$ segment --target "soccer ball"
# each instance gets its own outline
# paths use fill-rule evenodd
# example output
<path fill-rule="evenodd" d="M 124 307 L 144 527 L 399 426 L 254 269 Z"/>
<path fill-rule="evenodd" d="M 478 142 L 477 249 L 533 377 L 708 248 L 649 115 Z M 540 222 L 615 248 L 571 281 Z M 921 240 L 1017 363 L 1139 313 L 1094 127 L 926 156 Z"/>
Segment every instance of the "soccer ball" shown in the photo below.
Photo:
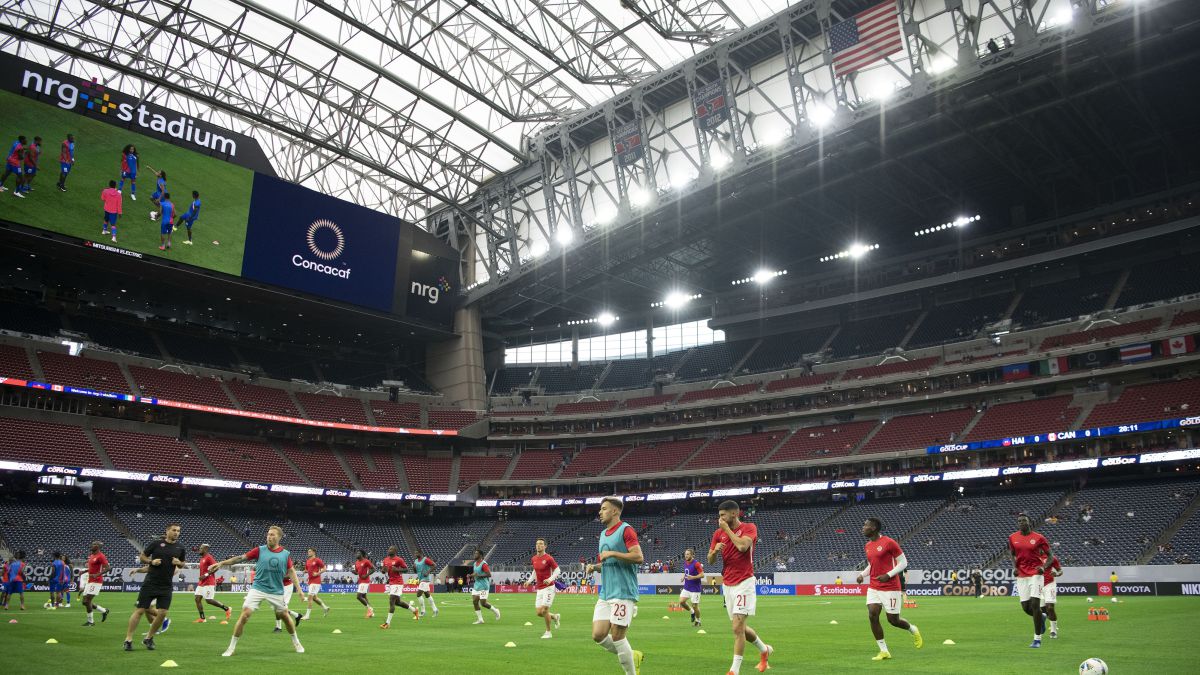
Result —
<path fill-rule="evenodd" d="M 43 608 L 45 609 L 49 609 L 53 606 L 51 602 L 48 601 L 43 604 Z"/>
<path fill-rule="evenodd" d="M 1098 658 L 1089 658 L 1080 664 L 1079 669 L 1080 675 L 1106 675 L 1108 672 L 1108 668 L 1105 662 Z"/>

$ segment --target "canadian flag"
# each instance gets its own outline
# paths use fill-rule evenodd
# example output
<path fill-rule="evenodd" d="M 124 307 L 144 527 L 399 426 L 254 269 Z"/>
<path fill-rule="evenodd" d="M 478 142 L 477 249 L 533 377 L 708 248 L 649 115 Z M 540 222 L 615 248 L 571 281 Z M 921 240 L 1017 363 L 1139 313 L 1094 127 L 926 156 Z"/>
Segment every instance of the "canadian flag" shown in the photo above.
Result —
<path fill-rule="evenodd" d="M 1163 352 L 1169 355 L 1183 354 L 1191 352 L 1195 350 L 1195 337 L 1190 335 L 1170 338 L 1163 341 Z"/>

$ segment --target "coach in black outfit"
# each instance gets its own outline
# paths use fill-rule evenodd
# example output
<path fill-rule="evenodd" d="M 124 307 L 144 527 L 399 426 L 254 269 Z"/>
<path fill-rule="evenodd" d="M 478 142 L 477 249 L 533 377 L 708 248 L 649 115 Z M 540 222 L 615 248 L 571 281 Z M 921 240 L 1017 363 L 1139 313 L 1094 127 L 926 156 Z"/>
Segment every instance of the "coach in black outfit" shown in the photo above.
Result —
<path fill-rule="evenodd" d="M 140 561 L 146 564 L 149 568 L 139 594 L 135 611 L 130 619 L 123 646 L 125 651 L 132 651 L 132 636 L 142 616 L 148 611 L 153 612 L 154 619 L 146 638 L 142 641 L 148 650 L 155 650 L 154 637 L 167 617 L 173 594 L 173 580 L 176 569 L 184 566 L 186 551 L 178 542 L 181 530 L 180 524 L 172 523 L 167 526 L 163 538 L 149 545 L 139 556 Z M 156 609 L 151 609 L 151 603 L 155 605 Z"/>

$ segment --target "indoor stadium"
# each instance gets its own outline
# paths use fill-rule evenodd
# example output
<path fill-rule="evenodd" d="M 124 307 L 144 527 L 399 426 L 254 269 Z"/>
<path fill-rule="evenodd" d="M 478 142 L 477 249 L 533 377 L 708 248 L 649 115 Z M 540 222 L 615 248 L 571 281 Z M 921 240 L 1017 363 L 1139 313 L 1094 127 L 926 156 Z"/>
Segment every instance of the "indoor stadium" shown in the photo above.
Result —
<path fill-rule="evenodd" d="M 5 672 L 335 672 L 485 673 L 492 675 L 753 673 L 1186 673 L 1200 603 L 1200 114 L 1200 1 L 1174 0 L 0 0 L 0 644 Z"/>

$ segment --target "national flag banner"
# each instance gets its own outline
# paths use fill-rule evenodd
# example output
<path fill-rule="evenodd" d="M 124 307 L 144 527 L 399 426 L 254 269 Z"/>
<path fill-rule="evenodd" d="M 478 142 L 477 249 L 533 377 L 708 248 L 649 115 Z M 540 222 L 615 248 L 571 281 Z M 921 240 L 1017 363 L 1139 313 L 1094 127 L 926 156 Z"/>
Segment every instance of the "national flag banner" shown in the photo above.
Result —
<path fill-rule="evenodd" d="M 1125 346 L 1120 348 L 1120 360 L 1123 362 L 1132 362 L 1146 360 L 1152 358 L 1152 351 L 1150 342 Z"/>
<path fill-rule="evenodd" d="M 1025 379 L 1031 377 L 1030 369 L 1028 363 L 1014 364 L 1002 366 L 1002 379 L 1005 381 L 1011 381 Z"/>
<path fill-rule="evenodd" d="M 842 77 L 857 71 L 903 49 L 903 42 L 898 12 L 898 2 L 891 0 L 865 10 L 830 27 L 829 42 L 833 57 L 834 76 Z"/>
<path fill-rule="evenodd" d="M 1174 355 L 1190 353 L 1196 349 L 1194 336 L 1189 335 L 1187 336 L 1180 336 L 1167 339 L 1162 341 L 1162 350 L 1164 354 L 1170 355 Z"/>
<path fill-rule="evenodd" d="M 644 151 L 641 130 L 637 119 L 614 128 L 613 134 L 614 152 L 621 166 L 631 166 L 641 159 Z"/>
<path fill-rule="evenodd" d="M 1068 372 L 1069 368 L 1069 362 L 1067 357 L 1063 356 L 1046 360 L 1044 371 L 1047 374 L 1054 375 Z"/>
<path fill-rule="evenodd" d="M 718 80 L 699 87 L 693 96 L 694 113 L 697 121 L 702 129 L 706 131 L 712 131 L 730 118 L 730 114 L 724 82 Z"/>

